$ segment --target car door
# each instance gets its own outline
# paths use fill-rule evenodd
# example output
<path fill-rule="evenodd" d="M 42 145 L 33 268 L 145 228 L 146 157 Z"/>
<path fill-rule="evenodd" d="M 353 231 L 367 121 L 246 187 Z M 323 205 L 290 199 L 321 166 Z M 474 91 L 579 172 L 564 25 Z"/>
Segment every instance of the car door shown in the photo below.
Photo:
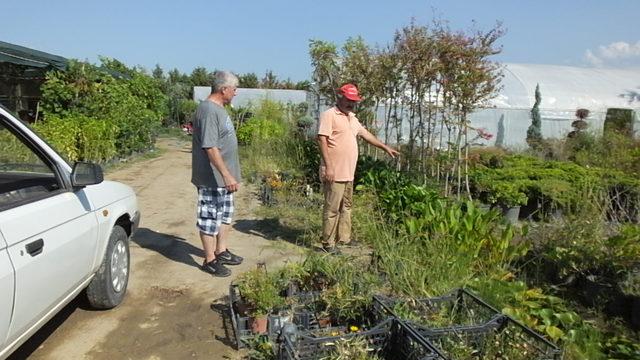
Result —
<path fill-rule="evenodd" d="M 70 186 L 64 168 L 53 161 L 51 157 L 30 138 L 30 134 L 0 114 L 2 122 L 0 129 L 0 229 L 6 241 L 8 254 L 15 272 L 15 296 L 13 304 L 13 314 L 8 337 L 10 343 L 47 315 L 58 305 L 89 276 L 96 250 L 97 220 L 91 209 L 91 205 L 83 190 L 73 191 Z"/>
<path fill-rule="evenodd" d="M 7 249 L 7 245 L 1 233 L 0 234 L 0 289 L 4 289 L 0 293 L 0 314 L 0 349 L 2 349 L 7 336 L 13 309 L 14 283 L 14 272 L 9 257 Z"/>

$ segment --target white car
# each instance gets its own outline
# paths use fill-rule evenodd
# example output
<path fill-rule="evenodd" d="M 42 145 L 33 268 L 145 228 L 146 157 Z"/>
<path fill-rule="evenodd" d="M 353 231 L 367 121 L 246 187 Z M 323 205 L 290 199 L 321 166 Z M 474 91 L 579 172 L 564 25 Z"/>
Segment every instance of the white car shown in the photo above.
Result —
<path fill-rule="evenodd" d="M 44 141 L 2 106 L 0 106 L 0 359 L 6 358 L 18 347 L 85 288 L 90 305 L 102 309 L 113 308 L 121 303 L 125 295 L 129 274 L 129 239 L 138 226 L 140 217 L 135 193 L 130 187 L 116 182 L 104 181 L 100 165 L 79 161 L 72 167 Z"/>

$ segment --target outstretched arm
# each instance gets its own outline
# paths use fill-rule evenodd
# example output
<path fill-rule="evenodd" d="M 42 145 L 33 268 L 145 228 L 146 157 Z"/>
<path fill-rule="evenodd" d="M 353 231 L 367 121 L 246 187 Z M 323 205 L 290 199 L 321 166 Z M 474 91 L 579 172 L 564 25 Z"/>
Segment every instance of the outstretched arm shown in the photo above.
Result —
<path fill-rule="evenodd" d="M 366 129 L 362 128 L 359 134 L 363 139 L 372 145 L 377 147 L 383 150 L 389 154 L 393 158 L 400 154 L 398 151 L 388 146 L 380 141 L 377 137 L 372 134 Z"/>

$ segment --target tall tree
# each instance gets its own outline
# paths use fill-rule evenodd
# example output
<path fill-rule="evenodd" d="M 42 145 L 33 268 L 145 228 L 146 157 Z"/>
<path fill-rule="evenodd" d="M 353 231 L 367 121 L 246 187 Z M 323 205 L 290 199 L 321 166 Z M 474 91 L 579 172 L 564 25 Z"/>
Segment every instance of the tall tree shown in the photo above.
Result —
<path fill-rule="evenodd" d="M 531 111 L 531 116 L 532 122 L 527 131 L 526 140 L 528 144 L 532 149 L 537 150 L 540 146 L 542 142 L 541 125 L 541 118 L 539 108 L 541 101 L 541 95 L 539 87 L 537 83 L 535 91 L 535 102 L 533 107 Z"/>
<path fill-rule="evenodd" d="M 296 83 L 294 87 L 297 90 L 302 90 L 309 91 L 311 88 L 311 84 L 308 80 L 304 80 Z"/>
<path fill-rule="evenodd" d="M 165 77 L 163 69 L 161 68 L 159 64 L 156 64 L 154 69 L 152 72 L 152 77 L 156 80 L 164 94 L 167 95 L 168 86 L 167 81 Z"/>
<path fill-rule="evenodd" d="M 211 86 L 211 78 L 212 80 L 210 73 L 203 67 L 196 67 L 192 72 L 190 77 L 191 83 L 191 85 L 196 86 Z"/>
<path fill-rule="evenodd" d="M 336 45 L 330 42 L 312 39 L 309 45 L 309 51 L 312 65 L 314 69 L 312 77 L 314 84 L 313 88 L 318 98 L 323 98 L 331 103 L 335 102 L 336 90 L 339 86 L 339 80 L 340 68 L 338 64 L 339 58 Z"/>
<path fill-rule="evenodd" d="M 495 146 L 500 148 L 504 147 L 504 138 L 505 130 L 504 121 L 505 117 L 503 113 L 500 117 L 498 124 L 498 128 L 496 136 L 495 145 Z"/>
<path fill-rule="evenodd" d="M 239 81 L 239 87 L 244 88 L 259 88 L 259 81 L 257 76 L 255 73 L 251 72 L 252 73 L 247 73 L 238 77 Z"/>
<path fill-rule="evenodd" d="M 267 70 L 264 77 L 262 78 L 260 83 L 260 87 L 266 89 L 275 89 L 279 88 L 279 82 L 276 75 L 274 74 L 272 70 Z"/>
<path fill-rule="evenodd" d="M 152 72 L 153 79 L 154 78 L 158 80 L 163 80 L 164 82 L 164 72 L 162 68 L 161 68 L 159 64 L 156 64 L 154 69 Z"/>

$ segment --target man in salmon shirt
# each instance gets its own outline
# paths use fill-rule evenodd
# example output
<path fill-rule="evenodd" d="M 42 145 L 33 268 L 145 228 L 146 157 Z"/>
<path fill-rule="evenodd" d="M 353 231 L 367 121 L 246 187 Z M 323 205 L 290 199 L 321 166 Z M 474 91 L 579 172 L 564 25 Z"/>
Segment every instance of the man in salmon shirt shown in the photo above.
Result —
<path fill-rule="evenodd" d="M 322 238 L 324 251 L 334 254 L 339 252 L 336 248 L 336 244 L 345 245 L 351 241 L 351 211 L 352 205 L 353 183 L 358 155 L 358 148 L 357 137 L 359 136 L 369 143 L 387 152 L 391 157 L 395 157 L 399 152 L 383 143 L 361 125 L 353 112 L 356 103 L 362 100 L 355 85 L 351 84 L 344 84 L 338 91 L 337 104 L 320 115 L 318 131 L 318 140 L 321 154 L 320 177 L 323 183 L 325 198 L 323 209 L 323 231 Z"/>

